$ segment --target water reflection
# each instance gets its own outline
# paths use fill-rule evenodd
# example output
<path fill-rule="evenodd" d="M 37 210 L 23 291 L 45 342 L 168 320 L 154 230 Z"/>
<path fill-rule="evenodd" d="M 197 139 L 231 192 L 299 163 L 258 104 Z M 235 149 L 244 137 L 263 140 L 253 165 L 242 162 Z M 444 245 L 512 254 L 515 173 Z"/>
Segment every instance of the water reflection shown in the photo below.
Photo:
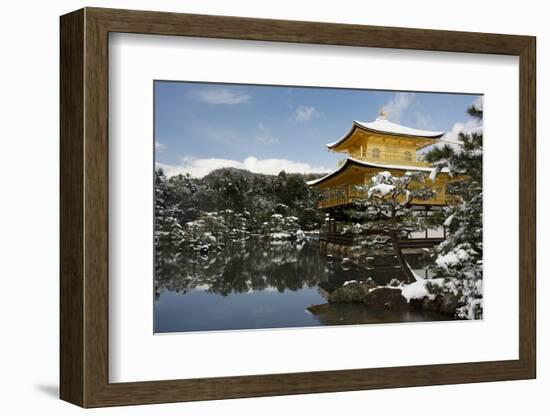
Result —
<path fill-rule="evenodd" d="M 223 251 L 206 255 L 185 253 L 179 253 L 175 247 L 162 247 L 157 250 L 155 289 L 155 332 L 170 332 L 289 327 L 408 321 L 437 320 L 439 316 L 429 316 L 419 312 L 395 312 L 370 310 L 360 304 L 332 305 L 320 314 L 312 314 L 305 309 L 310 305 L 326 303 L 325 296 L 349 280 L 366 280 L 369 276 L 380 284 L 386 284 L 392 277 L 399 277 L 399 271 L 392 267 L 378 267 L 370 270 L 354 266 L 343 268 L 340 261 L 321 254 L 318 247 L 311 243 L 283 243 L 275 244 L 255 239 L 243 241 L 228 241 Z"/>
<path fill-rule="evenodd" d="M 274 244 L 253 239 L 228 243 L 222 252 L 207 255 L 184 253 L 179 253 L 175 250 L 164 249 L 157 262 L 157 278 L 156 282 L 157 291 L 168 290 L 184 294 L 193 289 L 200 289 L 225 296 L 231 294 L 274 289 L 282 293 L 286 289 L 295 291 L 304 287 L 313 287 L 328 276 L 325 259 L 313 245 L 306 243 L 280 243 Z"/>

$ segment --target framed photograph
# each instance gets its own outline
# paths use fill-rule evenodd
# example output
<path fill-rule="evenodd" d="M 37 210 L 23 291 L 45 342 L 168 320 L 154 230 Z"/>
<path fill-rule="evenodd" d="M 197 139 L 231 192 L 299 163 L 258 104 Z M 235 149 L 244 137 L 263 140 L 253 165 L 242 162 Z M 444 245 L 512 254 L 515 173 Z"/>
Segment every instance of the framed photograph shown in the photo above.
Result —
<path fill-rule="evenodd" d="M 84 8 L 61 17 L 61 383 L 60 398 L 83 407 L 93 407 L 536 378 L 535 277 L 535 37 L 91 8 Z"/>

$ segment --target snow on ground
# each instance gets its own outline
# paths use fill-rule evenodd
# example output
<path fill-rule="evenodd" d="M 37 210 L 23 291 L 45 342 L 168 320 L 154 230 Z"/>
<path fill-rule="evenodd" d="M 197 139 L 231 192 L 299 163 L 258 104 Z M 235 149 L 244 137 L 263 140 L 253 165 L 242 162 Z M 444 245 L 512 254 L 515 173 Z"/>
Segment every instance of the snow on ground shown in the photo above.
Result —
<path fill-rule="evenodd" d="M 414 277 L 416 281 L 420 281 L 425 280 L 424 278 L 419 275 L 412 269 L 408 264 L 407 262 L 407 266 Z"/>
<path fill-rule="evenodd" d="M 401 289 L 403 297 L 405 297 L 408 303 L 412 299 L 421 299 L 425 297 L 429 297 L 432 301 L 435 295 L 430 294 L 425 285 L 429 282 L 435 285 L 442 286 L 444 282 L 444 278 L 434 279 L 424 279 L 420 278 L 420 279 L 413 283 L 398 287 Z"/>

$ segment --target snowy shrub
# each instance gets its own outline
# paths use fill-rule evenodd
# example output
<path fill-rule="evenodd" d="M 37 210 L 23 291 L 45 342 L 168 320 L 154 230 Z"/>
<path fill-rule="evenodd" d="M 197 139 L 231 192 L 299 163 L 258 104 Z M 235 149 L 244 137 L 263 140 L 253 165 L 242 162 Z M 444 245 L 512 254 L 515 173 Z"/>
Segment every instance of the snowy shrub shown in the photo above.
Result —
<path fill-rule="evenodd" d="M 261 232 L 263 236 L 272 240 L 304 240 L 306 237 L 305 233 L 300 229 L 298 218 L 294 216 L 290 216 L 286 217 L 281 214 L 271 214 L 270 220 L 262 225 Z"/>

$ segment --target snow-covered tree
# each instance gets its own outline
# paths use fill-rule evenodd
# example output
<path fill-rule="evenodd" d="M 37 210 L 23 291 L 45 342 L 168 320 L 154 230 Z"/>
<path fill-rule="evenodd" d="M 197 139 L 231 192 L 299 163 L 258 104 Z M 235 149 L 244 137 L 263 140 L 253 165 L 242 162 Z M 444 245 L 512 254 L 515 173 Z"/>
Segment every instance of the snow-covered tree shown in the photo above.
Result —
<path fill-rule="evenodd" d="M 246 211 L 239 213 L 229 209 L 218 212 L 218 214 L 222 217 L 225 224 L 226 230 L 227 233 L 232 236 L 240 236 L 246 234 L 249 226 L 250 214 L 248 211 Z"/>
<path fill-rule="evenodd" d="M 448 145 L 432 150 L 424 156 L 434 167 L 434 172 L 447 167 L 451 176 L 463 175 L 465 179 L 456 183 L 448 192 L 460 196 L 462 202 L 448 207 L 444 211 L 444 224 L 447 230 L 446 240 L 436 248 L 435 259 L 437 267 L 435 271 L 436 276 L 444 278 L 444 285 L 427 287 L 434 295 L 453 295 L 457 301 L 457 318 L 478 319 L 482 317 L 483 309 L 483 289 L 482 285 L 483 273 L 482 217 L 483 211 L 482 172 L 483 137 L 481 127 L 483 112 L 481 108 L 473 106 L 468 109 L 468 113 L 479 121 L 479 126 L 471 131 L 459 133 L 459 145 Z"/>
<path fill-rule="evenodd" d="M 373 176 L 371 184 L 357 187 L 365 197 L 355 201 L 354 206 L 348 212 L 355 225 L 349 230 L 357 235 L 363 250 L 368 253 L 380 248 L 391 248 L 408 283 L 416 281 L 416 279 L 404 256 L 399 244 L 400 239 L 407 237 L 411 232 L 422 230 L 425 226 L 424 220 L 413 208 L 411 204 L 412 200 L 425 200 L 435 197 L 435 192 L 426 185 L 426 175 L 419 172 L 407 172 L 401 176 L 396 176 L 385 170 Z"/>
<path fill-rule="evenodd" d="M 163 223 L 166 213 L 166 198 L 167 194 L 166 185 L 166 178 L 161 168 L 155 171 L 154 179 L 155 189 L 155 231 L 157 232 L 161 231 L 159 226 Z"/>
<path fill-rule="evenodd" d="M 155 171 L 155 235 L 157 239 L 161 239 L 165 241 L 169 244 L 180 241 L 182 237 L 182 228 L 177 218 L 179 213 L 179 209 L 177 204 L 170 201 L 170 194 L 174 192 L 171 184 L 164 174 L 162 170 Z"/>
<path fill-rule="evenodd" d="M 177 219 L 182 226 L 187 222 L 197 220 L 203 212 L 221 212 L 228 210 L 246 218 L 248 232 L 257 232 L 263 223 L 270 220 L 271 214 L 278 213 L 284 216 L 297 216 L 302 230 L 317 230 L 322 222 L 322 212 L 317 209 L 317 204 L 322 196 L 319 191 L 307 186 L 306 181 L 320 177 L 316 174 L 282 173 L 278 175 L 268 175 L 232 168 L 223 168 L 216 170 L 201 178 L 195 178 L 188 175 L 176 175 L 168 178 L 158 169 L 155 174 L 156 204 L 160 210 L 172 206 L 177 207 Z M 238 225 L 232 228 L 239 229 Z"/>
<path fill-rule="evenodd" d="M 272 240 L 302 240 L 306 237 L 304 233 L 300 228 L 298 218 L 294 216 L 290 216 L 286 217 L 280 214 L 276 213 L 271 215 L 269 221 L 264 222 L 261 229 L 261 233 L 263 236 Z"/>
<path fill-rule="evenodd" d="M 182 249 L 190 249 L 195 250 L 208 251 L 212 249 L 216 250 L 221 248 L 220 242 L 228 232 L 228 228 L 223 216 L 216 212 L 202 212 L 197 220 L 186 222 L 182 228 L 182 237 L 180 241 L 180 245 Z"/>

